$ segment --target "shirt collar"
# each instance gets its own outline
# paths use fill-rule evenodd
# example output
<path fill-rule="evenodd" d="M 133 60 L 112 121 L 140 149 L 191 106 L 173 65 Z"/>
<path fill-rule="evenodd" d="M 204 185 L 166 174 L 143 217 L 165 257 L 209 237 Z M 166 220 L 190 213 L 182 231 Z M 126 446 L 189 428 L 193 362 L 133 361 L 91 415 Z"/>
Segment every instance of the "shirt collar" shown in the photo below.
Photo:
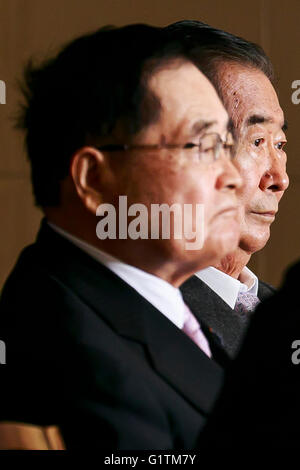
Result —
<path fill-rule="evenodd" d="M 105 252 L 91 245 L 52 223 L 48 221 L 48 225 L 55 231 L 112 271 L 121 278 L 154 306 L 179 328 L 182 329 L 184 323 L 185 305 L 180 290 L 169 283 L 158 277 L 131 265 L 125 263 Z"/>
<path fill-rule="evenodd" d="M 218 295 L 233 309 L 234 309 L 239 292 L 248 292 L 257 296 L 258 290 L 258 278 L 251 270 L 246 267 L 243 268 L 241 275 L 242 282 L 213 267 L 209 267 L 196 273 L 196 276 L 202 280 L 206 284 Z"/>

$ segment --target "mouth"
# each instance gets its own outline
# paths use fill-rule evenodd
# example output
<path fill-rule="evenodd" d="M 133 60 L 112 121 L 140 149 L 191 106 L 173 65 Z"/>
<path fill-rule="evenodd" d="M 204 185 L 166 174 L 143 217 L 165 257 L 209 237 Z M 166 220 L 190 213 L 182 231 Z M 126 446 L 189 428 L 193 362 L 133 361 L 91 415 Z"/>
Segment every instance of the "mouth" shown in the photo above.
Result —
<path fill-rule="evenodd" d="M 274 220 L 276 215 L 277 211 L 251 211 L 250 213 L 262 219 L 269 220 Z"/>

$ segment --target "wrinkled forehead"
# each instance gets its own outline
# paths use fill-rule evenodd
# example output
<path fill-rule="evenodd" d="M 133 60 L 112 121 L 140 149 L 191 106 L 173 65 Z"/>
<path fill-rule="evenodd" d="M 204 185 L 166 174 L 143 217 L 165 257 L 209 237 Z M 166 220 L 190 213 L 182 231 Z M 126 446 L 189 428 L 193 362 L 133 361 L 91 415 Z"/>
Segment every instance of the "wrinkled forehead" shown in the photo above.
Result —
<path fill-rule="evenodd" d="M 270 81 L 264 73 L 259 70 L 235 64 L 225 64 L 221 66 L 221 73 L 219 73 L 219 82 L 225 106 L 236 128 L 241 128 L 248 124 L 252 120 L 254 125 L 254 117 L 259 116 L 261 124 L 270 124 L 281 128 L 284 124 L 284 115 L 279 103 L 278 97 L 274 88 Z M 257 123 L 259 123 L 259 119 L 256 119 Z"/>

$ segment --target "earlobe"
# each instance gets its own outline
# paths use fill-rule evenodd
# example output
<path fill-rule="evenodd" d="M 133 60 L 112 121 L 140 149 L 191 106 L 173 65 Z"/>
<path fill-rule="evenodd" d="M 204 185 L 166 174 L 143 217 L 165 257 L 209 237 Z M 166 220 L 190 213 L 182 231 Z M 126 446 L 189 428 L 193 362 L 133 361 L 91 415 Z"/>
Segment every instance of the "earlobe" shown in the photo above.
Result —
<path fill-rule="evenodd" d="M 98 206 L 101 202 L 101 169 L 103 165 L 103 154 L 94 148 L 92 147 L 83 147 L 76 152 L 71 160 L 70 171 L 77 194 L 87 209 L 95 214 Z"/>

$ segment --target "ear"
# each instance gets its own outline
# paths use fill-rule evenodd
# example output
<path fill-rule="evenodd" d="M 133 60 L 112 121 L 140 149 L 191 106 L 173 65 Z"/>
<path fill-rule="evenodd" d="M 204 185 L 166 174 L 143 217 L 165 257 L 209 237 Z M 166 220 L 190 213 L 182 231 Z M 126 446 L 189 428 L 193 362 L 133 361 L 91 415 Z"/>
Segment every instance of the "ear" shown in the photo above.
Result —
<path fill-rule="evenodd" d="M 96 209 L 101 203 L 101 199 L 103 180 L 103 176 L 107 171 L 107 161 L 103 154 L 93 147 L 86 146 L 78 150 L 73 156 L 70 167 L 71 175 L 78 195 L 86 208 L 94 214 L 96 214 Z"/>

